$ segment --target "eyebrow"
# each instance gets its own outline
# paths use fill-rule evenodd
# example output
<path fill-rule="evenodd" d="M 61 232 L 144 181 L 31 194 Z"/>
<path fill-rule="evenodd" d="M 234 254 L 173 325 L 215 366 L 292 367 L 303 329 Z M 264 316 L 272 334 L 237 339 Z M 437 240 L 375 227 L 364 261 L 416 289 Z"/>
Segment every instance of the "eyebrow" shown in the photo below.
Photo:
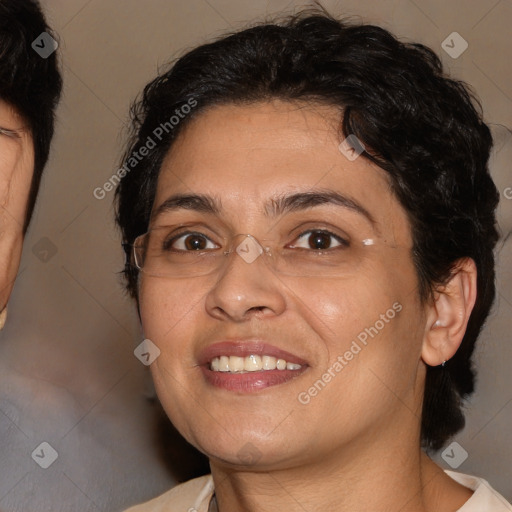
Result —
<path fill-rule="evenodd" d="M 375 227 L 376 221 L 366 208 L 353 199 L 332 190 L 315 189 L 311 191 L 277 196 L 269 199 L 263 207 L 266 217 L 275 218 L 287 213 L 306 210 L 320 205 L 329 204 L 335 205 L 354 212 L 364 217 Z M 220 199 L 212 196 L 201 194 L 177 194 L 168 198 L 155 210 L 151 216 L 153 220 L 161 214 L 182 209 L 213 215 L 220 215 L 223 209 Z"/>

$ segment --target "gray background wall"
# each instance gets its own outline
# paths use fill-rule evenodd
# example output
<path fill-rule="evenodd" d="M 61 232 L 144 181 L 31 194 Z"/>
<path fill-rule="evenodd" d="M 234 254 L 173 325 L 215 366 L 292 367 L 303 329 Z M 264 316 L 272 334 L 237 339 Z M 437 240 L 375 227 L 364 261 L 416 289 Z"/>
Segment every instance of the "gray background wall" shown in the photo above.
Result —
<path fill-rule="evenodd" d="M 65 82 L 64 98 L 58 112 L 57 132 L 51 160 L 45 176 L 33 223 L 26 240 L 21 267 L 9 308 L 8 324 L 0 336 L 0 509 L 8 511 L 114 511 L 162 492 L 175 483 L 155 444 L 156 409 L 148 399 L 152 392 L 147 370 L 132 354 L 142 337 L 133 306 L 122 294 L 118 273 L 123 259 L 112 220 L 111 193 L 101 201 L 92 195 L 117 169 L 129 103 L 163 63 L 182 51 L 268 13 L 310 5 L 306 2 L 247 0 L 47 0 L 42 2 L 52 25 L 59 35 Z M 512 237 L 506 238 L 512 230 L 512 137 L 500 124 L 512 126 L 512 86 L 510 60 L 512 0 L 415 0 L 327 1 L 322 3 L 335 14 L 357 15 L 391 30 L 404 38 L 420 41 L 436 49 L 454 75 L 471 83 L 482 101 L 487 121 L 493 124 L 498 143 L 493 160 L 493 172 L 502 196 L 499 215 L 503 235 L 498 253 L 498 297 L 494 312 L 483 334 L 475 359 L 480 370 L 478 388 L 467 412 L 467 428 L 455 439 L 469 455 L 458 471 L 482 476 L 512 501 L 511 441 L 512 395 L 510 364 L 512 360 Z M 43 442 L 48 442 L 58 453 L 58 459 L 47 469 L 40 468 L 30 454 Z M 451 58 L 440 45 L 455 30 L 470 44 L 459 58 Z"/>

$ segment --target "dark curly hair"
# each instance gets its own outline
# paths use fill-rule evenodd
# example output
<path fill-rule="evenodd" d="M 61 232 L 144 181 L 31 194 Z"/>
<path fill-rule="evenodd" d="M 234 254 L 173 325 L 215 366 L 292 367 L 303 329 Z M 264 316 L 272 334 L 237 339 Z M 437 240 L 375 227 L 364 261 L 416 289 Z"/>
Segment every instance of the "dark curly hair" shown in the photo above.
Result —
<path fill-rule="evenodd" d="M 475 375 L 471 359 L 476 340 L 493 303 L 495 292 L 494 247 L 498 239 L 495 216 L 499 195 L 487 168 L 492 141 L 490 130 L 482 120 L 481 107 L 465 83 L 446 77 L 438 56 L 424 45 L 401 42 L 379 26 L 338 20 L 322 10 L 308 10 L 280 21 L 260 24 L 193 49 L 175 62 L 173 66 L 146 86 L 141 99 L 132 106 L 132 139 L 124 156 L 125 160 L 144 145 L 157 126 L 167 121 L 174 111 L 193 98 L 198 104 L 140 163 L 123 178 L 116 191 L 116 220 L 121 229 L 127 260 L 124 272 L 129 293 L 137 299 L 137 270 L 130 262 L 130 246 L 136 237 L 147 230 L 159 172 L 164 157 L 184 126 L 207 107 L 223 104 L 243 104 L 271 99 L 320 103 L 340 107 L 341 136 L 355 134 L 366 146 L 364 156 L 388 172 L 393 192 L 409 216 L 413 237 L 413 257 L 419 281 L 419 296 L 424 303 L 432 299 L 434 292 L 451 277 L 460 258 L 470 257 L 476 262 L 478 294 L 462 343 L 454 357 L 443 367 L 427 367 L 421 434 L 422 446 L 428 450 L 437 450 L 464 426 L 463 399 L 473 392 Z"/>
<path fill-rule="evenodd" d="M 22 116 L 29 126 L 33 137 L 35 158 L 34 170 L 25 218 L 24 233 L 27 230 L 35 204 L 44 167 L 48 159 L 51 141 L 53 136 L 55 110 L 61 94 L 62 80 L 58 67 L 56 51 L 46 58 L 41 57 L 31 46 L 34 40 L 40 36 L 42 32 L 46 32 L 56 39 L 46 22 L 44 15 L 38 2 L 34 0 L 0 0 L 0 98 L 13 107 Z"/>

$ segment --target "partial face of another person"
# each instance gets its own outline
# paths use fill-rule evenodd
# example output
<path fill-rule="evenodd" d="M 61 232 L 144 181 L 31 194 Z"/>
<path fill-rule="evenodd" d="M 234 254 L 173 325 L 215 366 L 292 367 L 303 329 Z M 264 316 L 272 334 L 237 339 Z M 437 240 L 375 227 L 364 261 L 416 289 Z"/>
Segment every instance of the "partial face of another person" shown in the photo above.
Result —
<path fill-rule="evenodd" d="M 29 194 L 34 168 L 34 153 L 32 137 L 30 131 L 21 116 L 8 104 L 0 99 L 0 155 L 0 310 L 4 308 L 10 295 L 19 266 L 21 256 L 23 240 L 23 231 Z"/>
<path fill-rule="evenodd" d="M 411 422 L 418 427 L 421 411 L 416 410 L 423 392 L 424 366 L 420 364 L 426 314 L 418 295 L 418 281 L 411 254 L 411 229 L 405 212 L 391 191 L 386 173 L 365 159 L 339 151 L 339 110 L 332 107 L 273 101 L 242 106 L 226 105 L 209 108 L 188 124 L 166 157 L 159 178 L 151 223 L 153 231 L 164 233 L 159 249 L 175 252 L 170 259 L 188 258 L 184 251 L 228 249 L 223 240 L 233 235 L 253 235 L 233 237 L 233 252 L 219 258 L 223 263 L 210 273 L 155 276 L 141 271 L 139 292 L 143 332 L 161 351 L 151 368 L 159 398 L 173 423 L 190 442 L 216 461 L 237 466 L 249 462 L 263 468 L 284 468 L 321 460 L 356 445 L 410 434 Z M 189 200 L 179 207 L 170 198 L 177 195 L 208 195 L 220 208 L 216 213 Z M 211 370 L 232 370 L 240 364 L 260 364 L 251 354 L 260 356 L 269 367 L 290 363 L 289 368 L 242 373 Z M 255 246 L 253 239 L 271 248 L 272 257 L 264 252 L 251 261 L 241 256 Z M 278 268 L 268 264 L 278 253 L 290 263 Z M 337 200 L 307 201 L 312 192 Z M 285 209 L 278 208 L 281 199 L 294 196 Z"/>

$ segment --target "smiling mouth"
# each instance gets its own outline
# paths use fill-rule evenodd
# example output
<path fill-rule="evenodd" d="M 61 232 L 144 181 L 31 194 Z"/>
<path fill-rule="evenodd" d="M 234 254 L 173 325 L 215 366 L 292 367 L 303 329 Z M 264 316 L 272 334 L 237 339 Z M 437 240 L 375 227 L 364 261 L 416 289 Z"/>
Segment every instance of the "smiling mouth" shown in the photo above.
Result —
<path fill-rule="evenodd" d="M 309 368 L 309 364 L 303 358 L 260 340 L 254 339 L 233 339 L 219 342 L 208 346 L 198 356 L 198 366 L 201 370 L 206 382 L 212 387 L 241 394 L 245 394 L 259 391 L 288 382 L 300 376 Z"/>
<path fill-rule="evenodd" d="M 252 393 L 283 384 L 297 378 L 310 367 L 306 364 L 293 363 L 273 356 L 252 354 L 248 356 L 215 356 L 209 363 L 199 366 L 206 380 L 211 386 L 239 394 L 244 394 Z"/>
<path fill-rule="evenodd" d="M 209 365 L 209 369 L 214 372 L 235 373 L 239 374 L 255 372 L 263 372 L 275 370 L 282 371 L 288 370 L 293 371 L 301 370 L 302 365 L 268 355 L 250 355 L 245 357 L 237 356 L 232 356 L 223 355 L 218 357 L 213 358 Z"/>

